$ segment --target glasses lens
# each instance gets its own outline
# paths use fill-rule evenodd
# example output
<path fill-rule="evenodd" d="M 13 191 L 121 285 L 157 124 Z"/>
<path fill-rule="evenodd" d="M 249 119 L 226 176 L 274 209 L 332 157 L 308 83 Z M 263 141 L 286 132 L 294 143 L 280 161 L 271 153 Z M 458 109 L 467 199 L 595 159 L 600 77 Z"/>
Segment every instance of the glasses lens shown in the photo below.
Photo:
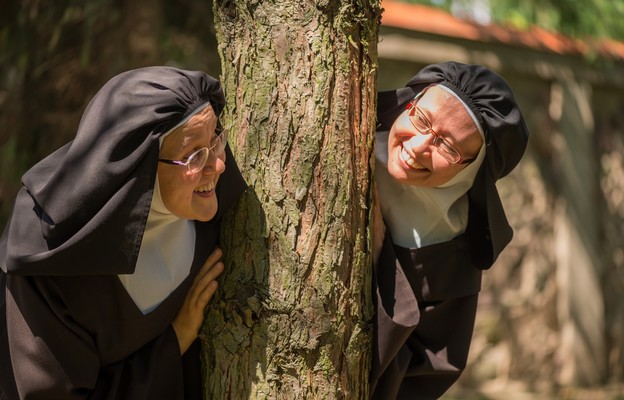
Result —
<path fill-rule="evenodd" d="M 461 157 L 459 153 L 444 139 L 436 135 L 436 139 L 434 143 L 440 154 L 449 162 L 454 164 L 460 161 Z"/>
<path fill-rule="evenodd" d="M 412 102 L 413 113 L 410 116 L 410 120 L 415 128 L 422 134 L 431 134 L 434 136 L 433 143 L 440 154 L 448 161 L 453 164 L 460 162 L 461 157 L 457 150 L 433 130 L 429 121 L 419 108 L 415 105 L 415 101 Z"/>
<path fill-rule="evenodd" d="M 209 151 L 207 148 L 202 148 L 191 155 L 187 160 L 188 164 L 188 168 L 191 173 L 197 173 L 203 169 L 206 163 L 208 157 Z"/>
<path fill-rule="evenodd" d="M 421 110 L 416 106 L 413 107 L 413 112 L 410 116 L 410 120 L 415 128 L 422 134 L 427 135 L 431 133 L 431 127 L 429 122 L 423 114 Z"/>

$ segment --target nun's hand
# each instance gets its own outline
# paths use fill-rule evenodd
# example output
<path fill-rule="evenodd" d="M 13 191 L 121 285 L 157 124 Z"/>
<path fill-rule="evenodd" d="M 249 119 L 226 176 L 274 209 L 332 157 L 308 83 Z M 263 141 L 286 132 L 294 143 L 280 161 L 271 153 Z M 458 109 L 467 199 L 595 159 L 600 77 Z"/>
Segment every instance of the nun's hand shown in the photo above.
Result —
<path fill-rule="evenodd" d="M 197 337 L 204 318 L 204 313 L 206 306 L 218 287 L 216 279 L 222 272 L 224 268 L 224 264 L 220 261 L 222 254 L 222 250 L 217 248 L 209 256 L 195 278 L 193 283 L 188 292 L 184 302 L 172 324 L 178 339 L 181 354 L 185 353 Z"/>

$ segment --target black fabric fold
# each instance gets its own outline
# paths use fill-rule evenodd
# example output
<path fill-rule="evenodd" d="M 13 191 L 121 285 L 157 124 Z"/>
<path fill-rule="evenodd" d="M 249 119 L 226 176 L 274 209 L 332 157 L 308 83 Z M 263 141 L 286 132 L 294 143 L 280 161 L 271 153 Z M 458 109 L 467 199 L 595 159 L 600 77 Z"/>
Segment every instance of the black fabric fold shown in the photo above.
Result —
<path fill-rule="evenodd" d="M 385 238 L 374 277 L 374 289 L 376 310 L 373 361 L 370 378 L 372 399 L 430 398 L 425 393 L 442 393 L 458 378 L 466 364 L 477 305 L 476 301 L 481 285 L 482 271 L 471 262 L 464 235 L 450 241 L 417 249 L 409 249 L 394 245 L 389 234 Z"/>

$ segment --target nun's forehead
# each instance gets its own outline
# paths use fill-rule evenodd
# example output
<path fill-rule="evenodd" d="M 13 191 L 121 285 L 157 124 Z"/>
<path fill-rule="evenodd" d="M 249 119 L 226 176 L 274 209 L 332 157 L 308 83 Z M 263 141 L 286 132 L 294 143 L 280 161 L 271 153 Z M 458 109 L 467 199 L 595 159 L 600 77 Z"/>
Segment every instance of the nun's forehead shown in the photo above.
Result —
<path fill-rule="evenodd" d="M 480 127 L 470 108 L 458 97 L 441 85 L 433 84 L 427 86 L 418 93 L 415 97 L 420 108 L 430 120 L 435 131 L 447 140 L 450 140 L 451 147 L 458 151 L 463 159 L 474 159 L 480 150 L 484 145 L 484 136 L 480 131 Z"/>
<path fill-rule="evenodd" d="M 196 113 L 185 123 L 174 130 L 165 138 L 161 141 L 161 152 L 166 146 L 169 150 L 180 151 L 184 151 L 193 148 L 206 146 L 218 135 L 217 130 L 217 122 L 218 118 L 211 107 L 204 107 L 201 112 Z"/>
<path fill-rule="evenodd" d="M 459 96 L 450 88 L 443 84 L 433 84 L 427 87 L 437 87 L 443 90 L 451 95 L 458 100 L 460 104 L 464 107 L 476 126 L 483 140 L 485 140 L 485 135 L 484 130 L 479 120 L 475 114 L 470 106 Z"/>
<path fill-rule="evenodd" d="M 216 115 L 210 102 L 205 102 L 198 107 L 186 117 L 179 122 L 162 135 L 159 138 L 161 146 L 164 139 L 168 136 L 175 132 L 188 123 L 195 115 L 200 115 L 204 118 L 210 118 L 211 115 L 214 116 L 215 122 L 216 124 Z"/>

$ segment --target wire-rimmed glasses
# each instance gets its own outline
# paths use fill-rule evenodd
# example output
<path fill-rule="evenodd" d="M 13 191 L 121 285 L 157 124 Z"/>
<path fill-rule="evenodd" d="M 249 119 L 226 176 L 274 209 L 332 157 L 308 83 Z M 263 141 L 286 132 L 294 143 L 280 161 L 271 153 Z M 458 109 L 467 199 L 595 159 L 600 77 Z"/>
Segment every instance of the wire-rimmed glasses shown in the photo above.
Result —
<path fill-rule="evenodd" d="M 422 111 L 417 104 L 420 94 L 408 103 L 407 107 L 409 120 L 419 133 L 428 135 L 430 133 L 433 137 L 433 144 L 437 151 L 441 155 L 451 164 L 466 164 L 474 161 L 474 158 L 468 159 L 463 159 L 460 153 L 445 139 L 434 131 L 431 123 Z"/>
<path fill-rule="evenodd" d="M 228 132 L 224 128 L 221 133 L 212 140 L 210 147 L 203 147 L 192 153 L 185 161 L 181 160 L 157 159 L 161 162 L 174 165 L 185 166 L 191 174 L 195 174 L 203 170 L 209 157 L 209 153 L 212 151 L 215 156 L 218 157 L 224 153 L 227 144 Z"/>

